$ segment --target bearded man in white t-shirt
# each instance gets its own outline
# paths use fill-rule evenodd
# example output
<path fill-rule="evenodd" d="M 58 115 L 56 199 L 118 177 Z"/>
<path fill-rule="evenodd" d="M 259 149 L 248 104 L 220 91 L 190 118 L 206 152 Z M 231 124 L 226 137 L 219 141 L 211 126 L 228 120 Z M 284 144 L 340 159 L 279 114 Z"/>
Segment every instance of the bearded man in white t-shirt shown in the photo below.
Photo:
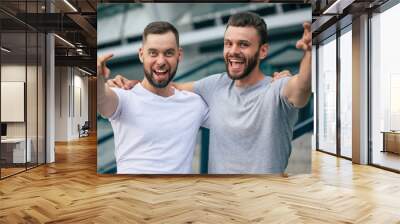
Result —
<path fill-rule="evenodd" d="M 175 89 L 170 83 L 176 72 L 179 62 L 182 58 L 182 50 L 179 46 L 179 34 L 175 27 L 167 22 L 152 22 L 143 31 L 143 44 L 139 51 L 139 57 L 144 69 L 144 79 L 132 89 L 128 90 L 108 87 L 105 83 L 110 74 L 110 70 L 106 66 L 106 62 L 114 55 L 110 54 L 101 56 L 97 59 L 98 93 L 97 107 L 99 113 L 110 120 L 114 132 L 115 154 L 118 174 L 163 174 L 174 173 L 185 174 L 192 173 L 192 162 L 196 141 L 196 135 L 200 127 L 207 118 L 208 114 L 208 109 L 201 97 L 191 92 Z"/>

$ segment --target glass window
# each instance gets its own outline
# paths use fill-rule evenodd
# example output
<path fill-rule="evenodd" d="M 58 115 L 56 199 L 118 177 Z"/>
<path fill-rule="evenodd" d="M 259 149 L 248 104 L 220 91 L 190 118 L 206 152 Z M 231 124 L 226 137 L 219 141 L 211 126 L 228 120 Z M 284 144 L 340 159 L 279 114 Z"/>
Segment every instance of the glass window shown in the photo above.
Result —
<path fill-rule="evenodd" d="M 1 43 L 2 49 L 7 49 L 7 51 L 1 49 L 1 104 L 0 108 L 1 112 L 1 121 L 3 128 L 7 131 L 3 131 L 1 142 L 1 175 L 4 177 L 26 170 L 26 161 L 30 162 L 30 144 L 26 142 L 26 123 L 25 112 L 26 70 L 26 33 L 16 33 L 12 32 L 8 33 L 1 33 Z"/>
<path fill-rule="evenodd" d="M 400 102 L 399 98 L 400 94 L 400 68 L 397 54 L 400 50 L 400 45 L 397 43 L 400 38 L 400 34 L 396 28 L 400 19 L 400 3 L 384 12 L 373 16 L 371 20 L 372 41 L 371 58 L 372 62 L 371 66 L 372 70 L 371 75 L 371 117 L 372 163 L 378 165 L 393 169 L 400 170 Z"/>
<path fill-rule="evenodd" d="M 341 155 L 350 158 L 352 157 L 352 37 L 351 26 L 347 29 L 345 29 L 344 34 L 341 35 L 340 40 L 340 149 Z"/>
<path fill-rule="evenodd" d="M 334 35 L 325 43 L 319 46 L 318 51 L 318 78 L 317 76 L 318 84 L 318 147 L 320 150 L 336 154 L 336 36 Z"/>

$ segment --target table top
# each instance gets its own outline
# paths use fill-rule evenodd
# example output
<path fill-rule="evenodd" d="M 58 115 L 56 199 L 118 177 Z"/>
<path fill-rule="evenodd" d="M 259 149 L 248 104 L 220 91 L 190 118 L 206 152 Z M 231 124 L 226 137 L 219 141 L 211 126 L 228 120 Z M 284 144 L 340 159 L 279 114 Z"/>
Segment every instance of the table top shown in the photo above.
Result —
<path fill-rule="evenodd" d="M 393 130 L 389 131 L 381 131 L 381 133 L 385 133 L 394 134 L 400 134 L 400 131 L 396 131 Z"/>
<path fill-rule="evenodd" d="M 24 142 L 25 140 L 25 138 L 7 138 L 5 139 L 1 139 L 1 143 L 15 143 Z M 28 141 L 30 140 L 28 137 Z"/>

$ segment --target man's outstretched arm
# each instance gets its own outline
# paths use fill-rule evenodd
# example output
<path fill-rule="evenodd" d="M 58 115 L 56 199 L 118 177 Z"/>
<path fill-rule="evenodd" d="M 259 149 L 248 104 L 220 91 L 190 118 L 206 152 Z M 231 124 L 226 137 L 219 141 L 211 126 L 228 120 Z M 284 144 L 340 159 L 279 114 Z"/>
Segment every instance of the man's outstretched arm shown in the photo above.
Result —
<path fill-rule="evenodd" d="M 118 97 L 115 92 L 111 90 L 109 86 L 105 83 L 110 74 L 110 70 L 106 67 L 106 62 L 114 55 L 110 54 L 106 54 L 108 55 L 104 55 L 97 58 L 97 98 L 98 96 L 97 103 L 97 109 L 100 114 L 105 117 L 109 117 L 116 111 L 118 104 Z"/>
<path fill-rule="evenodd" d="M 309 23 L 303 23 L 304 30 L 303 37 L 297 42 L 296 47 L 304 51 L 304 55 L 302 59 L 300 64 L 299 73 L 291 78 L 285 86 L 283 91 L 284 95 L 288 98 L 288 101 L 298 108 L 304 107 L 306 105 L 311 94 L 311 51 L 312 47 L 311 38 L 311 27 Z"/>

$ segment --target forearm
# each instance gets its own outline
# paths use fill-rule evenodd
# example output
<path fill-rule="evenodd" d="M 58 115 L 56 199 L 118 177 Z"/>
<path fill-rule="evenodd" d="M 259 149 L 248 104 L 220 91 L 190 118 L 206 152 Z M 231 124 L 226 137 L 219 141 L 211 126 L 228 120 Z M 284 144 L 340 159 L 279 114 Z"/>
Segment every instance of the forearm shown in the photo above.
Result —
<path fill-rule="evenodd" d="M 118 104 L 118 97 L 114 91 L 105 83 L 105 78 L 101 75 L 99 75 L 97 79 L 97 109 L 100 114 L 105 117 L 109 117 L 116 111 Z"/>
<path fill-rule="evenodd" d="M 194 82 L 178 83 L 174 82 L 172 85 L 177 89 L 182 90 L 184 90 L 192 92 L 194 91 Z"/>
<path fill-rule="evenodd" d="M 298 79 L 296 85 L 298 86 L 299 90 L 303 91 L 306 93 L 311 93 L 311 51 L 309 50 L 304 52 L 304 55 L 302 59 L 300 64 L 299 73 L 297 79 Z"/>
<path fill-rule="evenodd" d="M 299 73 L 291 78 L 288 82 L 284 88 L 284 94 L 293 105 L 298 108 L 304 107 L 306 105 L 311 94 L 311 51 L 305 51 L 303 58 L 300 63 Z"/>

